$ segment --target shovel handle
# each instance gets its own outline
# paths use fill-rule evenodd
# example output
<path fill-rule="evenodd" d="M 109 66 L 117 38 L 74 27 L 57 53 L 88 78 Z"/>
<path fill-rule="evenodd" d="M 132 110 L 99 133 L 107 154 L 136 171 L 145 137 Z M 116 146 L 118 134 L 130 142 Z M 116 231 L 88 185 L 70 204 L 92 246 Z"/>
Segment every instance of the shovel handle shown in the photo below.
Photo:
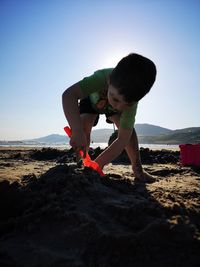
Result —
<path fill-rule="evenodd" d="M 105 176 L 105 175 L 102 170 L 99 166 L 97 162 L 91 160 L 91 159 L 88 153 L 86 153 L 86 157 L 83 156 L 84 154 L 82 150 L 79 150 L 79 153 L 82 159 L 84 167 L 88 167 L 98 172 L 100 176 Z M 72 132 L 70 128 L 71 127 L 66 126 L 65 128 L 64 126 L 64 129 L 69 138 L 71 138 L 72 134 Z"/>

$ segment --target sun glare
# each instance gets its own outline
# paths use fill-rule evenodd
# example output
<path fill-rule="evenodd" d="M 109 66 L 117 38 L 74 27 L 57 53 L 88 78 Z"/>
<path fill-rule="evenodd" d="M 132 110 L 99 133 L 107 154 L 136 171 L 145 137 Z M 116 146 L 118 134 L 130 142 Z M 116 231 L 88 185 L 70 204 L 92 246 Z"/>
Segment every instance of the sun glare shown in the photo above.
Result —
<path fill-rule="evenodd" d="M 104 56 L 102 56 L 101 64 L 103 68 L 115 67 L 120 60 L 127 55 L 129 54 L 126 52 L 114 52 L 113 50 L 113 52 Z"/>

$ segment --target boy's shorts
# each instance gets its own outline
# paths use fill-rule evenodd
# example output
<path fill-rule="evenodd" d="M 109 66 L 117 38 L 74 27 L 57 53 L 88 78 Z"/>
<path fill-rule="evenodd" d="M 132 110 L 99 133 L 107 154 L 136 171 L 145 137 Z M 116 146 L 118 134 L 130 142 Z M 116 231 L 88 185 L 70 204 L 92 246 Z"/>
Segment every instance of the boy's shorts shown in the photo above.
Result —
<path fill-rule="evenodd" d="M 97 116 L 93 125 L 94 126 L 96 126 L 98 122 L 99 118 L 99 114 L 98 111 L 97 111 L 93 108 L 89 97 L 87 97 L 85 98 L 81 100 L 80 99 L 79 106 L 79 110 L 80 114 L 86 114 L 84 113 L 92 114 L 96 114 Z M 109 123 L 114 123 L 107 118 L 111 116 L 119 113 L 115 112 L 108 112 L 110 113 L 105 113 L 106 118 L 106 122 Z"/>

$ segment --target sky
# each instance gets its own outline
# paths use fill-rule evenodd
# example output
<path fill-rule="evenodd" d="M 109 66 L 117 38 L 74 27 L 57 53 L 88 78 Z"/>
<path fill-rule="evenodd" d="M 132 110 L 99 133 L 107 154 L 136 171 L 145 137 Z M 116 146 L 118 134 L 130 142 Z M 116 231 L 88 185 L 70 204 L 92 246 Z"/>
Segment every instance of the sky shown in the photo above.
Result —
<path fill-rule="evenodd" d="M 99 0 L 14 0 L 0 0 L 0 136 L 0 140 L 19 140 L 36 138 L 54 133 L 59 134 L 65 134 L 63 128 L 67 123 L 62 107 L 62 94 L 65 89 L 99 69 L 111 67 L 115 67 L 120 59 L 132 52 L 141 54 L 153 60 L 157 67 L 157 79 L 150 92 L 140 101 L 136 118 L 136 123 L 147 123 L 171 129 L 177 129 L 200 126 L 200 0 Z M 105 122 L 103 114 L 95 129 L 114 127 Z"/>

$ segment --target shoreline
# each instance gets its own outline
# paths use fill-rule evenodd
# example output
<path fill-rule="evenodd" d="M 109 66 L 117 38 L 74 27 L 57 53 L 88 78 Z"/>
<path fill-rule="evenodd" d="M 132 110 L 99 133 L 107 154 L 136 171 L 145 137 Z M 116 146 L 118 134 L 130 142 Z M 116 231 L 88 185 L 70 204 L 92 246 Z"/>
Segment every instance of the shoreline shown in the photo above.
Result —
<path fill-rule="evenodd" d="M 25 144 L 22 144 L 18 145 L 0 145 L 0 151 L 3 150 L 19 150 L 17 149 L 26 150 L 36 149 L 49 148 L 61 150 L 66 150 L 70 149 L 70 148 L 69 144 L 63 145 L 54 145 L 48 144 L 42 145 L 44 144 L 35 145 Z M 157 144 L 139 144 L 139 148 L 141 149 L 142 148 L 146 149 L 147 148 L 151 150 L 166 150 L 179 151 L 179 145 L 175 145 Z M 92 143 L 90 147 L 94 149 L 98 148 L 103 149 L 104 149 L 109 145 L 106 143 Z"/>

